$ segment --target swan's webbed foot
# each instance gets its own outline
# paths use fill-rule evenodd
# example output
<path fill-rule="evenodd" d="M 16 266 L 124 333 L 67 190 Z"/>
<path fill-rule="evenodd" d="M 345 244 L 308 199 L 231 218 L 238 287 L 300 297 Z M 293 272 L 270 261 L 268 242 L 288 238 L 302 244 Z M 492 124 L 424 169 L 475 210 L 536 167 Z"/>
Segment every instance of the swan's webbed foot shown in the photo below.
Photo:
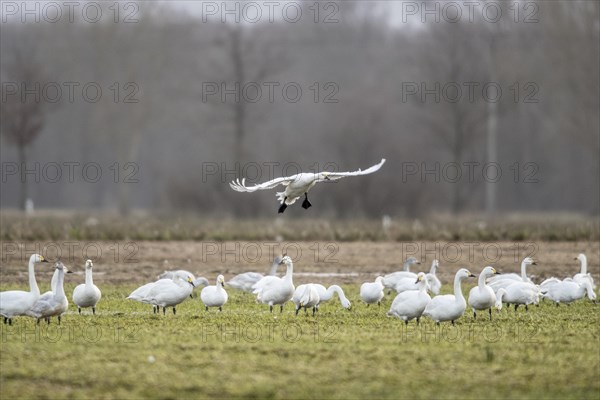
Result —
<path fill-rule="evenodd" d="M 305 193 L 305 198 L 302 204 L 302 207 L 305 209 L 307 209 L 311 207 L 312 205 L 309 201 L 307 195 L 307 193 Z"/>
<path fill-rule="evenodd" d="M 278 213 L 283 213 L 287 207 L 288 207 L 286 203 L 287 197 L 285 197 L 281 205 L 278 210 Z"/>

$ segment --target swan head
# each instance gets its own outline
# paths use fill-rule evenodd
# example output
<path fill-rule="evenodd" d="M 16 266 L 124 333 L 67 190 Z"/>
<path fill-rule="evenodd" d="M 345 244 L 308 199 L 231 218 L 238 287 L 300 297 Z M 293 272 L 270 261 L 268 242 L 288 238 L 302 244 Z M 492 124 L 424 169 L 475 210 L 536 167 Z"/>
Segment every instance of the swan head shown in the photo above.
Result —
<path fill-rule="evenodd" d="M 497 275 L 501 273 L 491 266 L 487 266 L 482 270 L 481 275 L 488 276 Z"/>
<path fill-rule="evenodd" d="M 375 280 L 376 283 L 381 283 L 379 284 L 383 285 L 384 278 L 382 276 L 378 276 Z"/>
<path fill-rule="evenodd" d="M 351 310 L 351 302 L 347 299 L 342 299 L 341 302 L 342 307 L 343 307 L 348 310 Z"/>
<path fill-rule="evenodd" d="M 586 256 L 584 255 L 586 254 L 581 253 L 579 254 L 578 255 L 578 256 L 573 259 L 581 262 L 586 262 L 587 260 Z"/>
<path fill-rule="evenodd" d="M 330 180 L 332 179 L 328 176 L 331 174 L 327 171 L 320 173 L 319 180 L 331 181 Z"/>
<path fill-rule="evenodd" d="M 48 262 L 42 255 L 38 254 L 32 254 L 30 258 L 30 262 L 36 263 L 41 262 Z"/>
<path fill-rule="evenodd" d="M 220 285 L 223 287 L 225 286 L 225 280 L 223 275 L 219 275 L 217 278 L 217 286 Z"/>
<path fill-rule="evenodd" d="M 426 277 L 425 273 L 421 272 L 419 272 L 417 276 L 417 279 L 415 283 L 418 284 L 418 283 L 424 281 Z"/>
<path fill-rule="evenodd" d="M 285 255 L 284 255 L 279 263 L 281 266 L 281 264 L 290 265 L 292 264 L 292 260 L 289 256 Z"/>
<path fill-rule="evenodd" d="M 503 304 L 502 303 L 502 298 L 505 293 L 506 295 L 506 291 L 504 288 L 500 288 L 496 294 L 496 299 L 495 308 L 499 311 L 503 310 L 502 309 Z"/>
<path fill-rule="evenodd" d="M 523 259 L 522 263 L 526 265 L 537 265 L 537 263 L 534 259 L 530 257 L 527 257 Z"/>
<path fill-rule="evenodd" d="M 65 273 L 72 273 L 72 271 L 67 268 L 61 261 L 57 261 L 55 264 L 55 269 L 60 270 L 61 268 L 64 272 Z"/>
<path fill-rule="evenodd" d="M 456 276 L 462 279 L 470 277 L 476 277 L 476 275 L 472 273 L 467 269 L 466 268 L 462 268 L 457 272 Z"/>
<path fill-rule="evenodd" d="M 420 261 L 414 257 L 412 256 L 411 256 L 406 259 L 405 264 L 410 265 L 420 264 Z"/>
<path fill-rule="evenodd" d="M 91 269 L 93 267 L 93 263 L 92 260 L 88 259 L 87 261 L 86 259 L 85 268 L 87 269 Z"/>
<path fill-rule="evenodd" d="M 188 283 L 193 287 L 195 287 L 194 281 L 191 276 L 189 276 L 184 280 Z"/>

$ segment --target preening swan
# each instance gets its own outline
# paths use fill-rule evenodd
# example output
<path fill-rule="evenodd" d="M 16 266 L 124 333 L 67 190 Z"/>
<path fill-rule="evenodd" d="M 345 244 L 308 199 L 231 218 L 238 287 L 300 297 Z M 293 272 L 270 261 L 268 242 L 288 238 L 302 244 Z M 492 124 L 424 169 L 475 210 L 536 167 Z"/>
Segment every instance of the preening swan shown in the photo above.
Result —
<path fill-rule="evenodd" d="M 300 308 L 304 308 L 306 312 L 307 308 L 312 308 L 313 317 L 317 311 L 317 307 L 320 301 L 319 293 L 315 285 L 310 283 L 301 285 L 296 288 L 292 297 L 292 301 L 295 305 L 295 312 L 297 316 Z"/>
<path fill-rule="evenodd" d="M 538 304 L 541 293 L 540 288 L 535 284 L 527 282 L 519 282 L 515 281 L 515 282 L 502 289 L 505 289 L 505 293 L 502 298 L 504 303 L 515 305 L 515 311 L 518 309 L 519 305 L 525 305 L 526 311 L 528 311 L 528 305 L 533 304 Z"/>
<path fill-rule="evenodd" d="M 380 306 L 381 301 L 384 296 L 384 292 L 383 291 L 384 287 L 383 282 L 384 277 L 378 276 L 374 282 L 366 282 L 361 285 L 360 290 L 360 298 L 368 305 L 377 303 Z"/>
<path fill-rule="evenodd" d="M 194 286 L 191 276 L 184 280 L 177 275 L 172 279 L 162 279 L 154 283 L 149 289 L 145 297 L 141 301 L 157 307 L 159 311 L 159 307 L 163 307 L 163 314 L 166 314 L 166 307 L 172 307 L 173 311 L 173 314 L 176 314 L 176 306 L 184 301 L 191 294 Z"/>
<path fill-rule="evenodd" d="M 383 277 L 383 284 L 386 288 L 390 289 L 395 289 L 395 287 L 400 280 L 406 278 L 411 278 L 414 282 L 417 278 L 417 274 L 409 271 L 411 266 L 421 264 L 415 257 L 412 256 L 407 258 L 403 265 L 403 270 L 395 272 L 388 274 Z"/>
<path fill-rule="evenodd" d="M 379 170 L 386 160 L 382 159 L 379 164 L 374 165 L 368 168 L 364 171 L 360 169 L 352 172 L 336 172 L 302 173 L 297 174 L 287 177 L 281 177 L 257 185 L 249 186 L 245 186 L 245 177 L 240 183 L 239 178 L 229 184 L 232 189 L 239 192 L 254 192 L 258 190 L 272 189 L 281 184 L 286 187 L 284 191 L 276 193 L 278 200 L 281 204 L 278 211 L 279 213 L 283 213 L 288 205 L 294 204 L 303 194 L 304 198 L 302 206 L 305 210 L 312 206 L 308 199 L 308 191 L 317 183 L 325 181 L 334 181 L 345 177 L 365 175 L 373 173 Z"/>
<path fill-rule="evenodd" d="M 30 292 L 16 290 L 10 291 L 0 292 L 0 315 L 4 317 L 4 323 L 7 324 L 12 325 L 12 318 L 15 316 L 25 315 L 28 310 L 31 309 L 40 296 L 39 288 L 36 281 L 34 267 L 35 263 L 48 261 L 44 257 L 38 254 L 34 254 L 29 257 L 28 271 Z"/>
<path fill-rule="evenodd" d="M 469 277 L 476 277 L 470 271 L 462 267 L 455 275 L 454 284 L 454 295 L 439 295 L 434 297 L 428 304 L 423 313 L 423 315 L 427 316 L 433 320 L 439 325 L 440 322 L 447 321 L 451 321 L 453 325 L 455 320 L 461 317 L 464 313 L 466 309 L 466 302 L 461 289 L 461 281 Z"/>
<path fill-rule="evenodd" d="M 595 303 L 596 301 L 596 295 L 593 289 L 592 284 L 589 280 L 584 278 L 580 281 L 561 281 L 555 284 L 548 286 L 545 290 L 545 292 L 542 296 L 555 302 L 557 306 L 561 303 L 571 304 L 570 303 L 583 298 L 586 294 L 591 301 Z"/>
<path fill-rule="evenodd" d="M 522 282 L 533 283 L 527 276 L 526 270 L 528 265 L 538 265 L 531 257 L 527 257 L 522 260 L 521 265 L 521 274 L 519 275 L 515 273 L 503 274 L 497 276 L 493 276 L 488 280 L 487 284 L 496 292 L 501 288 L 506 288 L 510 285 L 516 282 Z"/>
<path fill-rule="evenodd" d="M 195 288 L 197 288 L 201 286 L 205 286 L 209 285 L 209 281 L 205 277 L 200 277 L 196 278 L 191 272 L 184 270 L 175 270 L 171 271 L 166 271 L 158 276 L 158 280 L 163 279 L 172 279 L 176 276 L 178 276 L 182 279 L 186 281 L 188 277 L 191 277 Z"/>
<path fill-rule="evenodd" d="M 395 297 L 387 314 L 389 316 L 393 316 L 403 320 L 407 324 L 412 319 L 416 318 L 417 324 L 419 324 L 420 318 L 431 299 L 427 291 L 428 282 L 425 273 L 419 272 L 416 282 L 418 286 L 418 290 L 408 291 L 399 294 Z"/>
<path fill-rule="evenodd" d="M 101 298 L 101 292 L 93 282 L 92 272 L 93 264 L 92 260 L 87 259 L 85 266 L 85 284 L 81 284 L 74 288 L 72 297 L 73 301 L 77 306 L 79 314 L 82 308 L 92 307 L 93 315 L 96 311 L 96 305 Z"/>
<path fill-rule="evenodd" d="M 64 273 L 69 270 L 60 261 L 55 264 L 55 272 L 52 279 L 54 286 L 52 292 L 47 292 L 40 296 L 39 298 L 33 306 L 27 313 L 27 315 L 36 318 L 37 325 L 43 317 L 49 324 L 51 316 L 57 316 L 59 326 L 61 322 L 61 315 L 68 310 L 68 301 L 64 291 L 63 282 L 64 284 Z"/>
<path fill-rule="evenodd" d="M 228 299 L 228 295 L 224 288 L 225 281 L 223 275 L 218 275 L 215 286 L 207 286 L 202 289 L 200 297 L 205 306 L 206 311 L 208 311 L 209 307 L 218 307 L 219 311 L 222 311 L 222 306 L 226 303 Z"/>
<path fill-rule="evenodd" d="M 286 265 L 286 275 L 282 278 L 273 276 L 265 277 L 255 284 L 253 293 L 257 295 L 257 301 L 264 304 L 268 304 L 271 313 L 274 305 L 280 304 L 280 312 L 284 311 L 283 310 L 284 303 L 290 300 L 293 296 L 295 289 L 293 282 L 293 263 L 291 258 L 287 255 L 282 258 L 281 263 Z"/>
<path fill-rule="evenodd" d="M 245 272 L 247 273 L 242 273 L 235 276 L 231 279 L 226 282 L 226 285 L 232 288 L 240 290 L 251 293 L 254 290 L 253 287 L 256 283 L 262 279 L 265 275 L 255 272 Z M 280 264 L 281 260 L 281 256 L 276 256 L 273 261 L 271 267 L 266 276 L 275 276 L 277 268 Z"/>
<path fill-rule="evenodd" d="M 483 310 L 488 309 L 490 320 L 492 319 L 492 307 L 494 307 L 496 303 L 496 295 L 492 288 L 486 284 L 486 278 L 499 274 L 493 267 L 487 266 L 482 271 L 478 280 L 478 285 L 470 290 L 468 300 L 468 304 L 473 310 L 474 319 L 476 319 L 476 312 L 479 310 Z"/>

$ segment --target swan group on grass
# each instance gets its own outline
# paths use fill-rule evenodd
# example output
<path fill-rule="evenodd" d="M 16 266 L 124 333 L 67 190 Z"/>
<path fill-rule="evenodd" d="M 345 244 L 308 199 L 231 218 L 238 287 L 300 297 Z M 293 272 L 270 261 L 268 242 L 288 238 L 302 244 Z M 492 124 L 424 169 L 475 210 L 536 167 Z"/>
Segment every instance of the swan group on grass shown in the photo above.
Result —
<path fill-rule="evenodd" d="M 514 305 L 515 312 L 522 304 L 527 312 L 530 305 L 538 305 L 541 299 L 548 299 L 558 305 L 562 303 L 568 304 L 586 297 L 595 304 L 597 296 L 593 279 L 587 269 L 587 259 L 583 253 L 574 259 L 580 261 L 580 271 L 575 275 L 561 279 L 552 276 L 537 286 L 527 274 L 527 267 L 538 263 L 528 256 L 521 261 L 521 274 L 502 274 L 491 266 L 486 266 L 479 275 L 477 285 L 471 288 L 466 300 L 462 290 L 463 281 L 476 276 L 464 267 L 455 273 L 452 294 L 439 294 L 442 285 L 436 274 L 439 264 L 439 260 L 433 260 L 429 272 L 411 272 L 410 268 L 421 263 L 416 258 L 410 257 L 404 262 L 403 270 L 376 277 L 374 281 L 364 282 L 359 289 L 359 298 L 368 306 L 372 304 L 381 305 L 385 288 L 392 288 L 397 292 L 386 315 L 408 322 L 415 319 L 418 325 L 423 315 L 438 324 L 448 321 L 453 324 L 466 313 L 467 306 L 471 308 L 474 321 L 479 311 L 487 311 L 491 321 L 493 308 L 500 310 L 506 305 Z M 218 275 L 214 287 L 205 277 L 196 278 L 191 272 L 184 270 L 165 271 L 157 281 L 144 284 L 132 292 L 127 298 L 153 306 L 154 313 L 171 308 L 176 315 L 176 307 L 190 297 L 195 287 L 205 285 L 199 296 L 206 310 L 213 307 L 221 311 L 228 300 L 226 285 L 246 292 L 251 289 L 258 303 L 269 305 L 270 313 L 277 304 L 281 312 L 288 301 L 294 303 L 296 316 L 303 307 L 315 316 L 321 304 L 330 301 L 336 294 L 343 309 L 351 310 L 351 302 L 339 285 L 326 286 L 313 282 L 294 286 L 294 265 L 290 256 L 276 257 L 267 275 L 251 272 L 242 273 L 227 281 L 222 273 Z M 61 317 L 68 311 L 69 301 L 64 291 L 65 274 L 71 272 L 61 261 L 56 262 L 51 282 L 51 290 L 41 295 L 35 276 L 35 264 L 48 262 L 42 255 L 32 254 L 28 261 L 29 291 L 10 290 L 0 293 L 0 311 L 5 323 L 12 324 L 12 319 L 17 316 L 28 316 L 36 319 L 37 325 L 42 319 L 50 323 L 51 317 L 56 317 L 60 325 Z M 102 293 L 93 281 L 93 262 L 88 259 L 85 263 L 85 283 L 76 286 L 72 295 L 72 299 L 80 315 L 82 308 L 91 308 L 94 315 Z M 279 278 L 276 274 L 278 265 L 286 265 L 285 275 Z"/>

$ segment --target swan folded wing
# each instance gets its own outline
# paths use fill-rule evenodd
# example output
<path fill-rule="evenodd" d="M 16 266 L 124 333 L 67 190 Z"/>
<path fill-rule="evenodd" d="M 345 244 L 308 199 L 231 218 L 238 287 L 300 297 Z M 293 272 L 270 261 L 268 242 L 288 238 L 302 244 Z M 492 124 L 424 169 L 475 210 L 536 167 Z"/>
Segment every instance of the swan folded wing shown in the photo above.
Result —
<path fill-rule="evenodd" d="M 331 180 L 337 180 L 345 177 L 365 175 L 373 173 L 379 170 L 384 163 L 385 163 L 386 159 L 382 159 L 379 163 L 368 168 L 364 170 L 359 169 L 355 171 L 343 172 L 327 172 L 327 177 Z"/>
<path fill-rule="evenodd" d="M 288 177 L 280 177 L 260 184 L 256 184 L 252 186 L 245 186 L 245 177 L 240 182 L 239 178 L 229 184 L 233 190 L 240 192 L 253 192 L 258 190 L 262 190 L 271 189 L 279 185 L 287 186 L 296 179 L 297 175 L 293 175 Z"/>

